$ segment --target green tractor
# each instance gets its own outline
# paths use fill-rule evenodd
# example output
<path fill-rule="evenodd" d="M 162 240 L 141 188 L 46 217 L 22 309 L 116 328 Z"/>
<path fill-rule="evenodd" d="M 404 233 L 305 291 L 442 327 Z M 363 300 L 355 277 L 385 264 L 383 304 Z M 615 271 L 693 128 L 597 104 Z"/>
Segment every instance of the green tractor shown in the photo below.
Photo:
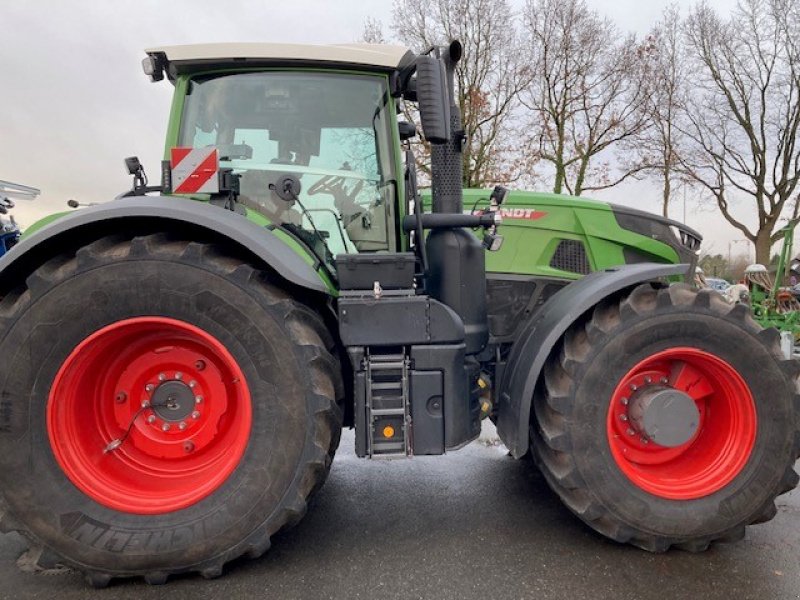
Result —
<path fill-rule="evenodd" d="M 482 415 L 490 417 L 513 458 L 531 455 L 556 494 L 584 523 L 611 539 L 656 552 L 678 547 L 698 552 L 714 541 L 741 539 L 747 526 L 775 516 L 775 498 L 797 485 L 793 465 L 799 451 L 796 362 L 782 359 L 776 331 L 758 326 L 745 306 L 732 306 L 716 294 L 669 281 L 692 273 L 699 236 L 677 223 L 602 204 L 503 190 L 461 191 L 463 133 L 453 90 L 453 74 L 462 49 L 457 42 L 418 55 L 394 46 L 203 45 L 151 49 L 143 64 L 152 81 L 169 78 L 175 89 L 160 185 L 149 185 L 138 159 L 127 160 L 134 188 L 116 200 L 48 220 L 0 258 L 0 476 L 1 528 L 22 532 L 31 542 L 30 556 L 41 568 L 63 565 L 83 571 L 92 585 L 104 586 L 114 577 L 142 576 L 152 585 L 189 571 L 216 578 L 235 557 L 260 557 L 277 531 L 298 521 L 327 476 L 344 426 L 355 427 L 355 454 L 374 459 L 437 455 L 460 448 L 479 436 Z M 414 128 L 397 121 L 398 102 L 416 103 L 432 151 L 430 212 L 420 197 L 408 143 Z"/>

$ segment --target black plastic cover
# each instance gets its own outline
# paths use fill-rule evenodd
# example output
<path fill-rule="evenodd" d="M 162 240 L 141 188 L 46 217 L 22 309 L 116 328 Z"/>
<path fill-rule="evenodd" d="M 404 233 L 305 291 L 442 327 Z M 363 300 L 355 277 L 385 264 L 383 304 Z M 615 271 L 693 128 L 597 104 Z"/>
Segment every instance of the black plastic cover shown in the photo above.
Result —
<path fill-rule="evenodd" d="M 426 283 L 427 291 L 435 298 L 452 308 L 461 318 L 464 324 L 467 355 L 480 352 L 487 345 L 489 336 L 486 300 L 485 250 L 474 235 L 462 229 L 434 230 L 428 236 L 426 244 L 429 263 L 429 273 Z"/>
<path fill-rule="evenodd" d="M 412 370 L 410 376 L 411 406 L 413 441 L 413 451 L 415 455 L 439 455 L 445 452 L 444 426 L 444 415 L 443 411 L 444 403 L 441 371 L 426 371 Z"/>
<path fill-rule="evenodd" d="M 354 296 L 344 295 L 339 298 L 338 309 L 341 341 L 347 346 L 390 346 L 462 342 L 464 338 L 464 326 L 458 315 L 449 307 L 427 296 L 387 296 L 380 298 L 369 296 Z"/>
<path fill-rule="evenodd" d="M 472 393 L 471 382 L 476 381 L 478 373 L 477 363 L 469 362 L 465 354 L 464 344 L 457 345 L 423 346 L 412 346 L 410 354 L 415 371 L 436 371 L 442 373 L 442 379 L 444 422 L 444 445 L 447 450 L 458 449 L 478 437 L 480 433 L 480 410 L 478 397 Z M 412 414 L 415 421 L 427 414 L 429 419 L 434 417 L 424 412 Z"/>
<path fill-rule="evenodd" d="M 382 289 L 386 290 L 405 289 L 412 289 L 416 262 L 415 253 L 384 253 L 378 254 L 367 253 L 363 254 L 340 254 L 335 257 L 340 290 L 373 290 L 375 282 L 379 282 Z"/>
<path fill-rule="evenodd" d="M 446 91 L 444 66 L 440 60 L 431 56 L 419 56 L 417 59 L 416 92 L 423 132 L 426 140 L 432 144 L 444 144 L 450 140 L 450 111 L 448 95 Z"/>

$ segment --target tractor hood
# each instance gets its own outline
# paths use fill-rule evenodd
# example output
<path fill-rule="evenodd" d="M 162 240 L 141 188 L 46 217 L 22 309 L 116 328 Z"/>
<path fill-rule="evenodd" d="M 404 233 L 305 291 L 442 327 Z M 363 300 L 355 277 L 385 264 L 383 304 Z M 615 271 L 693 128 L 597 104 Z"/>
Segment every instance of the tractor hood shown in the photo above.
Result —
<path fill-rule="evenodd" d="M 560 277 L 579 277 L 592 271 L 618 265 L 647 262 L 695 264 L 702 237 L 699 233 L 676 221 L 643 211 L 593 200 L 563 195 L 515 190 L 510 192 L 501 210 L 503 221 L 500 231 L 507 240 L 501 251 L 488 255 L 489 271 Z M 490 190 L 470 189 L 464 191 L 464 205 L 466 211 L 479 211 L 487 206 Z M 560 260 L 565 252 L 571 260 Z"/>

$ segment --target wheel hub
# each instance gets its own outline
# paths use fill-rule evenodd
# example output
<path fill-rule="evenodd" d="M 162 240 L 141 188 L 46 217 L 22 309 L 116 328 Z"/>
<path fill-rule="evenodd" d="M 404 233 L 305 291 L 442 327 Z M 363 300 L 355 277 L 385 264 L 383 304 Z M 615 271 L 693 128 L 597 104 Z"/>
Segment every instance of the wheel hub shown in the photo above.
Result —
<path fill-rule="evenodd" d="M 757 423 L 754 399 L 746 383 L 733 366 L 712 353 L 693 347 L 673 347 L 653 354 L 643 359 L 624 374 L 612 395 L 606 420 L 609 449 L 619 469 L 638 487 L 659 497 L 678 500 L 696 499 L 712 494 L 732 481 L 746 465 L 755 442 Z"/>
<path fill-rule="evenodd" d="M 698 429 L 700 421 L 700 413 L 692 397 L 682 391 L 666 386 L 658 385 L 641 390 L 630 399 L 628 413 L 630 422 L 643 436 L 661 446 L 670 448 L 682 446 L 694 437 Z"/>
<path fill-rule="evenodd" d="M 181 381 L 169 381 L 161 384 L 156 388 L 152 396 L 151 405 L 154 413 L 160 418 L 165 421 L 174 422 L 181 422 L 188 418 L 195 409 L 195 396 L 191 388 L 186 384 Z"/>

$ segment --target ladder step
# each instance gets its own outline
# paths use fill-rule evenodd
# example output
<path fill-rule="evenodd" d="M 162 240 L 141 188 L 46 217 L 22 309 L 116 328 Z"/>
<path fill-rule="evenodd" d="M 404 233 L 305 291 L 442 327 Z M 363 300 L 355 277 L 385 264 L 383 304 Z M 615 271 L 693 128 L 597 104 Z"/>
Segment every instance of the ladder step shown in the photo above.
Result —
<path fill-rule="evenodd" d="M 370 363 L 391 361 L 394 362 L 404 362 L 405 358 L 405 354 L 385 354 L 383 355 L 370 355 L 369 358 Z"/>
<path fill-rule="evenodd" d="M 392 415 L 405 416 L 405 409 L 401 407 L 401 408 L 380 409 L 372 408 L 371 413 L 374 417 L 385 416 L 394 416 Z"/>
<path fill-rule="evenodd" d="M 376 454 L 382 454 L 381 450 L 405 451 L 405 442 L 391 442 L 390 443 L 384 442 L 373 442 L 373 449 Z"/>
<path fill-rule="evenodd" d="M 402 382 L 371 382 L 371 389 L 376 390 L 393 390 L 402 388 Z"/>
<path fill-rule="evenodd" d="M 382 362 L 378 363 L 370 362 L 370 369 L 374 371 L 379 370 L 401 370 L 404 366 L 404 362 Z"/>
<path fill-rule="evenodd" d="M 368 452 L 370 456 L 383 458 L 404 457 L 411 454 L 409 433 L 406 421 L 409 400 L 407 391 L 408 373 L 410 366 L 406 353 L 396 354 L 369 355 L 366 360 L 367 378 L 367 394 L 366 403 L 368 428 L 369 426 Z M 393 433 L 391 441 L 384 439 L 377 439 L 379 434 L 378 429 L 382 428 L 381 419 L 387 420 L 398 433 Z"/>

